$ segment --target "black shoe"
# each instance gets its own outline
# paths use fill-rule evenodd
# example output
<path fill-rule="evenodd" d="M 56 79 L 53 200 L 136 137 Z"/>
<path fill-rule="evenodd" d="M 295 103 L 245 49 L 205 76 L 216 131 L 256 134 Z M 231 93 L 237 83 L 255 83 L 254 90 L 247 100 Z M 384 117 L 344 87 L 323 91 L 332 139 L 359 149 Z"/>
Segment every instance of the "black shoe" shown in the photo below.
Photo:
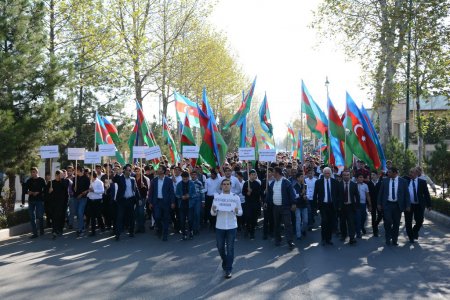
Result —
<path fill-rule="evenodd" d="M 168 240 L 167 236 L 163 236 L 165 237 L 162 237 L 162 241 L 168 241 Z"/>
<path fill-rule="evenodd" d="M 232 278 L 232 274 L 231 271 L 227 271 L 225 275 L 225 278 L 228 279 Z"/>
<path fill-rule="evenodd" d="M 333 242 L 329 241 L 326 241 L 326 244 L 329 245 L 334 245 Z"/>
<path fill-rule="evenodd" d="M 32 234 L 34 235 L 30 236 L 30 239 L 34 239 L 38 237 L 38 235 L 36 234 Z"/>
<path fill-rule="evenodd" d="M 263 240 L 267 240 L 268 238 L 268 236 L 267 235 L 263 235 Z"/>
<path fill-rule="evenodd" d="M 386 241 L 385 244 L 386 246 L 390 246 L 391 244 L 391 242 L 390 241 Z"/>
<path fill-rule="evenodd" d="M 413 234 L 413 238 L 417 240 L 419 236 L 419 232 L 414 232 Z"/>
<path fill-rule="evenodd" d="M 306 236 L 306 231 L 304 230 L 301 231 L 302 236 Z"/>
<path fill-rule="evenodd" d="M 89 235 L 89 237 L 93 237 L 97 235 L 96 234 L 95 232 L 91 232 Z"/>
<path fill-rule="evenodd" d="M 129 237 L 132 238 L 134 237 L 134 233 L 129 233 Z"/>
<path fill-rule="evenodd" d="M 275 247 L 276 245 L 277 247 L 281 245 L 281 242 L 280 241 L 276 241 L 275 243 Z"/>
<path fill-rule="evenodd" d="M 349 244 L 351 245 L 356 244 L 356 240 L 354 239 L 350 239 Z"/>
<path fill-rule="evenodd" d="M 187 240 L 187 235 L 184 234 L 182 238 L 182 240 Z"/>
<path fill-rule="evenodd" d="M 105 232 L 106 228 L 105 230 L 105 227 L 101 227 L 101 230 L 100 228 L 101 232 Z"/>
<path fill-rule="evenodd" d="M 194 235 L 195 234 L 191 231 L 189 234 L 189 239 L 192 240 Z"/>
<path fill-rule="evenodd" d="M 377 233 L 373 233 L 373 237 L 379 237 L 379 234 Z"/>
<path fill-rule="evenodd" d="M 295 248 L 295 244 L 291 241 L 289 241 L 288 244 L 289 250 L 293 250 Z"/>
<path fill-rule="evenodd" d="M 342 237 L 341 236 L 340 241 L 345 242 L 346 238 L 347 237 Z M 351 240 L 350 239 L 350 241 L 351 241 Z"/>
<path fill-rule="evenodd" d="M 120 235 L 115 235 L 115 240 L 118 241 L 120 240 Z"/>
<path fill-rule="evenodd" d="M 409 241 L 412 245 L 414 243 L 414 239 L 412 238 L 410 238 Z"/>
<path fill-rule="evenodd" d="M 41 236 L 45 234 L 44 230 L 41 230 L 40 233 Z"/>
<path fill-rule="evenodd" d="M 366 229 L 364 228 L 360 229 L 362 230 L 362 234 L 366 234 Z"/>
<path fill-rule="evenodd" d="M 398 246 L 399 244 L 396 242 L 392 242 L 393 247 L 394 246 Z"/>
<path fill-rule="evenodd" d="M 70 229 L 73 229 L 73 225 L 69 225 L 68 228 L 68 229 L 72 230 Z"/>

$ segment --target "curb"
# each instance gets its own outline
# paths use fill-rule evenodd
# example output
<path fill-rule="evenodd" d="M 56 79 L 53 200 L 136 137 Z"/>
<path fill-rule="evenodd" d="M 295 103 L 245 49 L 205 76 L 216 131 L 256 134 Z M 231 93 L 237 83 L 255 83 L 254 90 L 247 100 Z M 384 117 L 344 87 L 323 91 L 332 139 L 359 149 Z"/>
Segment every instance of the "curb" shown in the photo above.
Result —
<path fill-rule="evenodd" d="M 425 214 L 424 214 L 426 218 L 436 223 L 438 223 L 449 228 L 450 228 L 450 217 L 436 211 L 432 210 L 431 211 L 425 210 Z"/>
<path fill-rule="evenodd" d="M 8 228 L 0 230 L 0 241 L 6 240 L 14 236 L 22 235 L 23 234 L 30 233 L 31 231 L 31 224 L 29 223 L 26 223 L 18 225 Z"/>

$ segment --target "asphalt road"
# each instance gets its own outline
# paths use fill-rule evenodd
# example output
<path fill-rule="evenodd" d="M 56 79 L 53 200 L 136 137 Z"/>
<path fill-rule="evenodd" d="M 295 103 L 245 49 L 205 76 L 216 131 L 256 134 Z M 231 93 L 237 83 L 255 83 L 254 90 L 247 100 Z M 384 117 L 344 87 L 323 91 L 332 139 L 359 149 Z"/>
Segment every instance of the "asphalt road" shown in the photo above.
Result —
<path fill-rule="evenodd" d="M 236 297 L 245 299 L 450 299 L 450 230 L 426 221 L 418 243 L 411 245 L 405 239 L 405 231 L 401 229 L 400 247 L 385 247 L 383 237 L 375 238 L 368 234 L 353 247 L 334 238 L 334 246 L 320 246 L 320 229 L 309 232 L 306 238 L 296 242 L 297 248 L 289 252 L 286 245 L 275 247 L 273 241 L 261 239 L 261 230 L 257 232 L 256 240 L 251 241 L 239 235 L 235 247 L 236 256 L 232 279 L 224 280 L 217 251 L 213 232 L 204 230 L 191 241 L 181 241 L 178 235 L 171 235 L 168 242 L 159 241 L 152 231 L 132 238 L 124 236 L 118 243 L 105 232 L 94 237 L 76 237 L 74 232 L 68 232 L 54 241 L 49 233 L 31 241 L 27 235 L 0 242 L 0 299 L 210 299 L 230 299 Z"/>

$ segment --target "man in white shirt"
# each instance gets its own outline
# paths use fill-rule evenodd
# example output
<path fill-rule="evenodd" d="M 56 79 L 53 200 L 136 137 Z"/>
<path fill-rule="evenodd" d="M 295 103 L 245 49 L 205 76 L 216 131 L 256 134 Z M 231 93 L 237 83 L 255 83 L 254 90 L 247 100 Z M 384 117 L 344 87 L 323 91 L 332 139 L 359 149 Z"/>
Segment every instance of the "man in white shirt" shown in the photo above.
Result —
<path fill-rule="evenodd" d="M 241 185 L 240 186 L 239 181 L 236 176 L 232 176 L 232 172 L 231 168 L 227 167 L 225 167 L 224 170 L 224 176 L 221 181 L 223 181 L 225 178 L 230 180 L 231 184 L 231 193 L 238 195 L 242 192 Z M 219 188 L 217 192 L 221 192 L 221 186 L 219 186 Z"/>
<path fill-rule="evenodd" d="M 314 191 L 315 183 L 317 179 L 314 175 L 314 170 L 312 169 L 308 169 L 307 176 L 304 181 L 305 181 L 306 189 L 306 197 L 308 201 L 308 230 L 311 231 L 313 226 L 315 222 L 315 217 L 317 214 L 317 208 L 313 200 L 313 195 Z"/>
<path fill-rule="evenodd" d="M 211 229 L 215 229 L 215 220 L 216 218 L 210 214 L 211 207 L 213 202 L 214 196 L 220 189 L 220 185 L 222 180 L 221 176 L 217 174 L 217 172 L 213 169 L 209 178 L 207 180 L 206 178 L 205 187 L 206 193 L 205 200 L 204 221 L 205 225 L 209 219 L 209 224 Z"/>
<path fill-rule="evenodd" d="M 225 273 L 225 278 L 228 279 L 232 277 L 232 267 L 234 260 L 234 243 L 236 235 L 237 224 L 237 220 L 236 216 L 241 216 L 243 213 L 239 196 L 235 195 L 231 193 L 231 181 L 228 179 L 223 179 L 221 183 L 222 194 L 216 194 L 210 212 L 212 216 L 217 216 L 216 227 L 216 237 L 217 247 L 222 260 L 222 267 Z M 231 209 L 222 209 L 222 206 L 218 203 L 220 202 L 231 205 Z"/>
<path fill-rule="evenodd" d="M 89 236 L 96 236 L 96 221 L 101 218 L 101 201 L 103 197 L 104 189 L 104 185 L 102 181 L 98 177 L 97 172 L 93 172 L 91 182 L 89 189 L 89 193 L 87 194 L 88 202 L 87 206 L 90 219 L 91 227 L 91 232 Z"/>

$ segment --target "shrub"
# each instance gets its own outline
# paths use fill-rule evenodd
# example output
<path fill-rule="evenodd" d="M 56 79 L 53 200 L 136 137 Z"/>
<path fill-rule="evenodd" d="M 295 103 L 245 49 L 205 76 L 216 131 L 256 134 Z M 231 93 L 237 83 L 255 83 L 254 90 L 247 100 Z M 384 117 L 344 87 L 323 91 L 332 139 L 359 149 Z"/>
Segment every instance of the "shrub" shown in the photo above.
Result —
<path fill-rule="evenodd" d="M 435 197 L 431 197 L 431 201 L 432 209 L 445 215 L 450 216 L 450 202 L 444 199 Z"/>
<path fill-rule="evenodd" d="M 20 210 L 18 211 L 5 214 L 0 214 L 0 229 L 8 228 L 14 226 L 21 224 L 26 223 L 30 221 L 29 214 L 28 210 Z"/>

